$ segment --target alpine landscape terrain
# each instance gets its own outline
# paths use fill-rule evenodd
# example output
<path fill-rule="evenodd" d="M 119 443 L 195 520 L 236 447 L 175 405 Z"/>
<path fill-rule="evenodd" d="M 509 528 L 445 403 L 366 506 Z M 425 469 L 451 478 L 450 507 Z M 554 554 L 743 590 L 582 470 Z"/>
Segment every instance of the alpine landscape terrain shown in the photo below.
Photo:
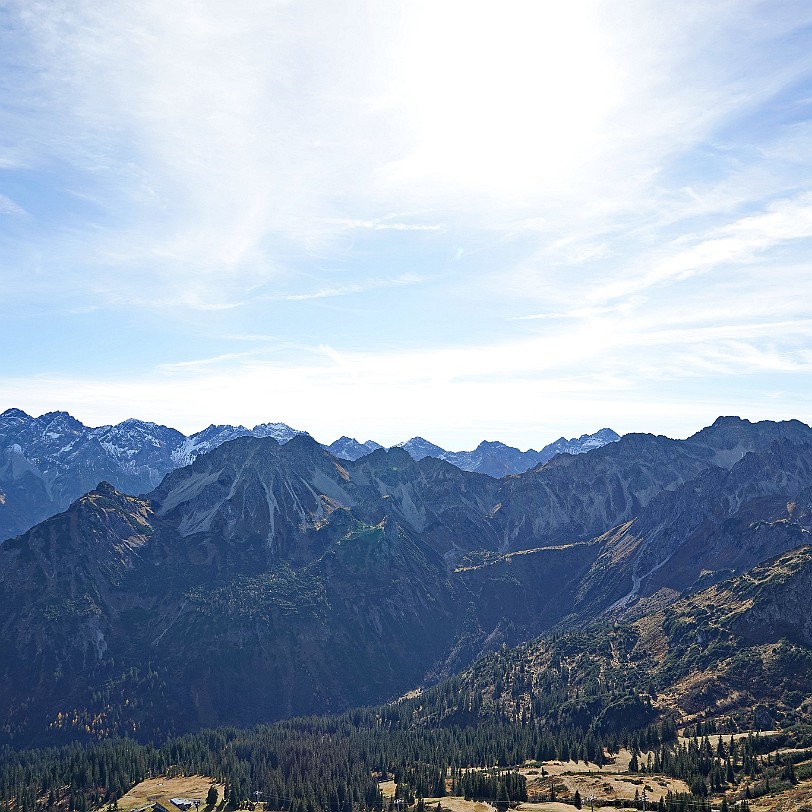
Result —
<path fill-rule="evenodd" d="M 795 0 L 386 0 L 3 0 L 0 4 L 0 812 L 812 812 L 812 3 Z"/>
<path fill-rule="evenodd" d="M 169 429 L 127 421 L 129 471 L 116 469 L 119 488 L 103 480 L 65 509 L 0 545 L 0 643 L 4 652 L 0 696 L 8 767 L 3 774 L 4 803 L 92 805 L 113 800 L 155 771 L 201 772 L 224 784 L 229 804 L 277 795 L 293 804 L 383 805 L 412 798 L 450 798 L 577 803 L 592 795 L 615 805 L 633 801 L 632 788 L 673 806 L 721 797 L 727 803 L 792 792 L 812 778 L 812 629 L 807 608 L 812 579 L 812 429 L 798 421 L 754 423 L 724 416 L 685 440 L 637 433 L 554 457 L 523 472 L 496 478 L 402 446 L 377 448 L 355 459 L 336 456 L 303 432 L 234 431 L 182 461 L 176 451 L 193 443 Z M 10 446 L 3 509 L 24 489 L 32 500 L 42 482 L 40 511 L 52 509 L 54 482 L 69 483 L 93 468 L 81 456 L 111 448 L 83 438 L 112 430 L 86 430 L 64 413 L 35 420 L 11 409 L 1 417 L 19 427 Z M 155 457 L 170 471 L 143 495 L 126 494 L 121 477 L 139 470 L 148 487 Z M 285 762 L 302 746 L 331 773 L 317 781 Z M 64 460 L 40 451 L 60 426 L 68 430 L 77 454 Z M 345 757 L 315 742 L 337 728 L 346 731 Z M 58 777 L 79 754 L 88 761 L 84 784 Z M 345 777 L 333 759 L 351 758 L 357 773 Z M 59 750 L 16 750 L 20 745 L 61 746 Z M 96 742 L 76 752 L 70 741 Z"/>

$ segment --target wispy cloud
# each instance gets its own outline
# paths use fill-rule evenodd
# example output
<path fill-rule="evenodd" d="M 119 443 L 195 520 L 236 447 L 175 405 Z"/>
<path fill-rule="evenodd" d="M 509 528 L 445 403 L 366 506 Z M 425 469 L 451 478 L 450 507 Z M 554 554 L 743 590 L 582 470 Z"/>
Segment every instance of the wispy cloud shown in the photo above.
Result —
<path fill-rule="evenodd" d="M 260 295 L 254 298 L 266 301 L 304 301 L 317 299 L 330 298 L 362 293 L 369 291 L 417 284 L 424 280 L 419 276 L 414 274 L 405 274 L 394 278 L 386 278 L 366 280 L 361 282 L 333 287 L 323 288 L 311 292 L 295 293 L 269 293 Z"/>
<path fill-rule="evenodd" d="M 382 218 L 371 220 L 339 220 L 333 221 L 343 229 L 365 229 L 375 231 L 424 231 L 428 232 L 444 230 L 443 226 L 436 224 L 428 224 L 397 222 L 392 222 Z"/>
<path fill-rule="evenodd" d="M 347 119 L 347 105 L 358 104 L 377 87 L 361 70 L 364 60 L 346 60 L 332 33 L 347 23 L 342 13 L 321 8 L 314 18 L 311 6 L 239 0 L 225 12 L 210 4 L 170 6 L 151 0 L 134 8 L 80 1 L 64 12 L 19 4 L 15 8 L 19 38 L 12 57 L 30 66 L 27 91 L 38 102 L 24 119 L 15 119 L 15 136 L 30 144 L 27 165 L 48 167 L 58 161 L 74 175 L 74 184 L 93 205 L 92 228 L 79 235 L 66 230 L 51 238 L 53 249 L 85 265 L 84 276 L 100 275 L 111 266 L 128 269 L 116 286 L 126 288 L 127 282 L 160 283 L 213 290 L 221 274 L 236 275 L 247 285 L 278 276 L 279 262 L 268 241 L 319 245 L 336 230 L 326 223 L 332 196 L 362 183 L 368 161 L 375 161 L 377 124 L 369 128 L 361 115 Z M 365 9 L 359 6 L 344 37 L 362 36 Z M 333 125 L 341 118 L 352 125 L 343 131 Z M 349 53 L 365 51 L 345 40 Z"/>
<path fill-rule="evenodd" d="M 660 181 L 671 160 L 715 133 L 730 115 L 742 114 L 795 79 L 806 67 L 805 58 L 788 56 L 776 67 L 764 47 L 803 22 L 755 5 L 693 6 L 663 26 L 658 14 L 637 3 L 609 15 L 599 2 L 575 9 L 516 2 L 495 15 L 464 3 L 416 3 L 395 15 L 361 2 L 350 13 L 319 6 L 239 0 L 226 13 L 211 4 L 171 6 L 151 0 L 134 9 L 80 0 L 67 12 L 12 3 L 16 38 L 8 38 L 11 57 L 26 66 L 23 91 L 35 103 L 8 122 L 13 140 L 28 145 L 19 166 L 67 166 L 74 176 L 66 183 L 91 203 L 90 228 L 57 231 L 50 250 L 84 268 L 73 283 L 121 267 L 114 284 L 139 300 L 137 288 L 198 289 L 197 300 L 235 300 L 230 285 L 249 286 L 286 275 L 292 251 L 322 250 L 345 231 L 442 233 L 444 212 L 471 229 L 496 208 L 511 212 L 504 225 L 516 234 L 533 230 L 575 264 L 602 256 L 608 245 L 593 235 L 628 228 L 630 212 L 670 205 Z M 428 223 L 392 218 L 393 202 L 421 200 L 418 210 L 434 214 Z M 499 58 L 483 64 L 481 53 L 503 40 Z M 347 217 L 347 209 L 386 212 L 363 218 Z M 590 240 L 561 238 L 567 224 Z M 748 32 L 739 40 L 726 37 L 731 25 Z M 724 43 L 725 60 L 707 43 Z M 175 300 L 195 307 L 195 295 Z M 343 31 L 341 48 L 333 35 L 337 27 Z"/>
<path fill-rule="evenodd" d="M 4 195 L 0 194 L 0 214 L 15 215 L 22 215 L 26 214 L 25 210 L 16 203 L 10 198 Z"/>
<path fill-rule="evenodd" d="M 555 320 L 592 319 L 613 315 L 627 313 L 640 304 L 640 299 L 628 299 L 610 306 L 591 306 L 575 308 L 566 311 L 531 314 L 509 317 L 513 321 L 531 321 L 540 320 L 544 321 Z"/>
<path fill-rule="evenodd" d="M 610 283 L 592 292 L 589 297 L 595 301 L 606 301 L 642 292 L 654 286 L 683 281 L 692 277 L 732 263 L 750 263 L 760 254 L 786 242 L 812 237 L 812 194 L 805 193 L 797 198 L 770 203 L 766 211 L 743 218 L 710 233 L 687 249 L 681 249 L 680 243 L 688 242 L 690 238 L 683 238 L 674 246 L 678 250 L 642 274 Z"/>
<path fill-rule="evenodd" d="M 156 368 L 156 372 L 161 373 L 168 373 L 209 368 L 223 364 L 227 362 L 232 362 L 258 356 L 268 352 L 268 350 L 261 349 L 243 352 L 225 353 L 215 356 L 199 359 L 159 364 Z"/>

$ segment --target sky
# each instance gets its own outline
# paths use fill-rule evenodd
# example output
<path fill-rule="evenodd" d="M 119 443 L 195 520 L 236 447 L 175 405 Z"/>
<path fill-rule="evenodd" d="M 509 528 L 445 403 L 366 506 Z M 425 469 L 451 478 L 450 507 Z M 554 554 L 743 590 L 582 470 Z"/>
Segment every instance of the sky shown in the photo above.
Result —
<path fill-rule="evenodd" d="M 812 5 L 807 2 L 723 0 L 675 3 L 442 0 L 141 0 L 2 0 L 0 18 L 0 408 L 19 407 L 33 415 L 64 409 L 91 426 L 137 417 L 193 432 L 213 423 L 285 422 L 327 443 L 342 435 L 392 444 L 419 435 L 454 451 L 495 439 L 526 449 L 602 428 L 686 437 L 721 415 L 812 421 Z"/>

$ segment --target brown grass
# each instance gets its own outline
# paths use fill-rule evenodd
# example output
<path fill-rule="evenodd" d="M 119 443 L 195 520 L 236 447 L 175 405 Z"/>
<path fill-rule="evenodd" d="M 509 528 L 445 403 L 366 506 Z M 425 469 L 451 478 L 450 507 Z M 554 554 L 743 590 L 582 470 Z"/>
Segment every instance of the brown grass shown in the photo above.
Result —
<path fill-rule="evenodd" d="M 496 812 L 495 807 L 483 802 L 477 801 L 468 801 L 463 798 L 457 797 L 445 797 L 441 798 L 425 798 L 425 807 L 430 811 L 435 809 L 438 801 L 440 802 L 442 809 L 452 812 Z"/>
<path fill-rule="evenodd" d="M 391 781 L 379 782 L 378 785 L 379 789 L 385 797 L 394 797 L 396 789 L 396 785 L 394 781 L 390 780 Z"/>
<path fill-rule="evenodd" d="M 751 735 L 758 735 L 762 738 L 780 735 L 784 731 L 778 730 L 769 730 L 767 731 L 750 731 L 731 734 L 727 733 L 718 734 L 718 733 L 709 734 L 708 738 L 714 748 L 715 747 L 720 735 L 725 746 L 730 741 L 731 735 L 736 742 Z M 683 746 L 689 743 L 693 737 L 687 737 L 680 735 L 678 738 L 678 743 Z M 705 737 L 699 737 L 700 740 Z"/>
<path fill-rule="evenodd" d="M 571 804 L 555 801 L 557 802 L 529 803 L 521 803 L 518 808 L 522 812 L 573 812 L 574 808 Z"/>
<path fill-rule="evenodd" d="M 175 810 L 169 799 L 173 797 L 198 798 L 202 800 L 201 811 L 205 808 L 205 798 L 209 788 L 213 783 L 217 787 L 219 800 L 222 801 L 224 794 L 224 786 L 205 776 L 189 776 L 174 778 L 159 777 L 145 780 L 135 786 L 117 801 L 120 812 L 130 812 L 159 801 L 168 809 Z"/>
<path fill-rule="evenodd" d="M 542 763 L 547 776 L 556 777 L 560 792 L 560 781 L 564 784 L 571 795 L 577 790 L 583 799 L 591 795 L 603 800 L 633 800 L 636 790 L 641 794 L 645 787 L 649 798 L 655 801 L 669 792 L 688 792 L 688 787 L 684 781 L 657 774 L 636 775 L 627 773 L 631 756 L 631 751 L 621 749 L 612 763 L 600 768 L 591 763 L 568 761 L 554 761 Z M 521 769 L 528 782 L 528 795 L 549 793 L 550 777 L 541 777 L 541 767 L 526 767 Z M 522 804 L 520 808 L 535 808 L 538 804 Z M 647 752 L 638 757 L 645 763 Z M 541 804 L 542 808 L 551 804 Z"/>

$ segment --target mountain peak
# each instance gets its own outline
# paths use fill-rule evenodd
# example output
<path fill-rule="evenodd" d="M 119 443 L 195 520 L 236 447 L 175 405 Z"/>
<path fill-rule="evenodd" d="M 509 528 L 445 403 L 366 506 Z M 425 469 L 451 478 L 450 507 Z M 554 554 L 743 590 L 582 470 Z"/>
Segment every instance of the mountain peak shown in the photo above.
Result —
<path fill-rule="evenodd" d="M 268 439 L 275 439 L 280 445 L 284 445 L 293 450 L 300 449 L 311 449 L 316 448 L 321 449 L 322 447 L 308 432 L 299 432 L 285 442 L 274 437 L 268 437 Z"/>
<path fill-rule="evenodd" d="M 228 424 L 213 424 L 213 423 L 200 431 L 194 433 L 189 437 L 194 437 L 228 431 L 233 432 L 247 432 L 248 430 L 245 426 L 241 425 L 236 426 Z"/>
<path fill-rule="evenodd" d="M 46 426 L 49 430 L 58 429 L 63 429 L 74 432 L 81 432 L 87 428 L 83 423 L 65 411 L 53 411 L 42 415 L 38 420 L 39 423 Z"/>
<path fill-rule="evenodd" d="M 9 408 L 0 414 L 0 419 L 23 419 L 32 420 L 31 416 L 26 413 L 20 409 L 16 408 Z"/>
<path fill-rule="evenodd" d="M 254 436 L 259 437 L 272 437 L 276 439 L 281 443 L 285 443 L 294 437 L 300 435 L 308 433 L 294 428 L 284 423 L 278 422 L 269 422 L 267 423 L 261 423 L 254 426 L 250 433 Z"/>
<path fill-rule="evenodd" d="M 388 457 L 396 460 L 401 459 L 405 461 L 407 460 L 414 460 L 415 458 L 406 447 L 406 444 L 401 444 L 385 449 L 378 449 L 372 454 L 382 454 Z"/>
<path fill-rule="evenodd" d="M 620 435 L 612 429 L 607 427 L 603 427 L 592 435 L 592 436 L 597 438 L 604 439 L 608 442 L 614 442 L 620 439 L 621 435 Z"/>
<path fill-rule="evenodd" d="M 368 440 L 363 443 L 354 438 L 344 435 L 329 445 L 323 446 L 335 457 L 348 460 L 356 460 L 382 447 L 374 441 Z"/>
<path fill-rule="evenodd" d="M 495 450 L 509 448 L 505 443 L 498 441 L 492 441 L 483 440 L 479 444 L 475 450 L 482 450 L 486 449 L 491 450 Z"/>
<path fill-rule="evenodd" d="M 442 448 L 434 444 L 419 436 L 416 436 L 407 441 L 398 444 L 394 447 L 402 448 L 406 450 L 412 458 L 418 461 L 428 456 L 441 457 L 447 452 Z"/>
<path fill-rule="evenodd" d="M 121 427 L 135 427 L 153 429 L 167 429 L 168 427 L 154 422 L 141 420 L 137 418 L 128 418 L 117 425 Z"/>
<path fill-rule="evenodd" d="M 717 428 L 729 426 L 736 426 L 746 424 L 751 424 L 751 421 L 742 418 L 738 416 L 734 416 L 719 416 L 709 428 Z"/>
<path fill-rule="evenodd" d="M 62 410 L 57 410 L 43 414 L 40 419 L 44 420 L 65 419 L 70 421 L 81 422 L 74 418 L 69 412 Z"/>
<path fill-rule="evenodd" d="M 119 491 L 111 484 L 104 480 L 99 482 L 94 490 L 98 493 L 103 495 L 110 496 L 119 495 Z"/>

